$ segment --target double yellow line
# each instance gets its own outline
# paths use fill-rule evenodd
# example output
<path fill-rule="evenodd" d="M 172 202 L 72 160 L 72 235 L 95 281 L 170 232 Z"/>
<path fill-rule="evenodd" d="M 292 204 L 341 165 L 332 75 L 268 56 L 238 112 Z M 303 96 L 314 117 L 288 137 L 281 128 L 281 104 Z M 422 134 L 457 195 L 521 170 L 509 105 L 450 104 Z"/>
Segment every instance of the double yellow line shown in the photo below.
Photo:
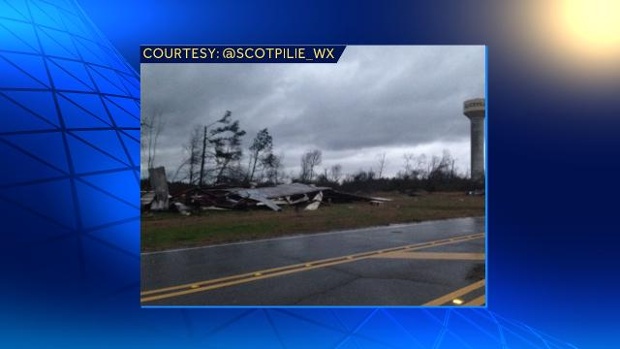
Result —
<path fill-rule="evenodd" d="M 280 267 L 214 279 L 151 290 L 141 292 L 141 303 L 145 303 L 163 299 L 181 296 L 246 283 L 288 274 L 336 265 L 380 256 L 387 253 L 419 250 L 426 248 L 451 244 L 477 239 L 484 237 L 484 233 L 473 234 L 461 236 L 402 246 L 348 255 L 296 264 Z"/>

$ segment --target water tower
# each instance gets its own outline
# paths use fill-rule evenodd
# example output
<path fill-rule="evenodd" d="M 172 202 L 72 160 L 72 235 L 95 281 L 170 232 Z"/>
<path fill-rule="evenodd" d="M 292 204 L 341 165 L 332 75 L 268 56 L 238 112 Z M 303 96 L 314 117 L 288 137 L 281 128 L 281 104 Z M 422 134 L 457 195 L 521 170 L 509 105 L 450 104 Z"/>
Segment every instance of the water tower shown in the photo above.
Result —
<path fill-rule="evenodd" d="M 484 178 L 484 128 L 485 106 L 485 99 L 481 98 L 471 99 L 464 102 L 464 108 L 463 113 L 470 119 L 471 125 L 471 179 L 475 181 L 482 181 Z"/>

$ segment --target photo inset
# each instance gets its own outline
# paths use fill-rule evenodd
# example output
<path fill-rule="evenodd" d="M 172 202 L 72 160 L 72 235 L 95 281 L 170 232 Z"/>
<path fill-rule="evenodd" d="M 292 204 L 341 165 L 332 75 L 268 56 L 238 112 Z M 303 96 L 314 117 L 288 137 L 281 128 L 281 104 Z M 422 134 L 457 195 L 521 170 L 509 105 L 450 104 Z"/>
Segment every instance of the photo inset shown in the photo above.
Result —
<path fill-rule="evenodd" d="M 294 63 L 286 64 L 141 64 L 141 216 L 141 306 L 486 306 L 485 157 L 485 46 L 347 46 L 337 64 Z"/>

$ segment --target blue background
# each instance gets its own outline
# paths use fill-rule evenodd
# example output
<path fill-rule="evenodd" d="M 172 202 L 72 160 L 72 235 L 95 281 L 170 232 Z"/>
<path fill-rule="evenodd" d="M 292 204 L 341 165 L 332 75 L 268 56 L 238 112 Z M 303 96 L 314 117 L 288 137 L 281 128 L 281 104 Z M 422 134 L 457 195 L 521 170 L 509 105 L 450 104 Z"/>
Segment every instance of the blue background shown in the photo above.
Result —
<path fill-rule="evenodd" d="M 613 348 L 617 343 L 619 266 L 618 177 L 620 162 L 620 81 L 617 67 L 602 80 L 582 82 L 552 76 L 522 53 L 537 48 L 517 41 L 514 35 L 521 27 L 506 25 L 510 15 L 497 1 L 447 1 L 390 3 L 314 1 L 302 5 L 283 0 L 248 4 L 232 1 L 66 1 L 4 0 L 0 2 L 0 225 L 3 237 L 0 247 L 1 294 L 0 341 L 10 347 L 219 347 L 242 346 L 262 347 L 545 348 Z M 355 308 L 139 309 L 139 218 L 138 195 L 139 153 L 139 44 L 488 44 L 488 309 Z"/>

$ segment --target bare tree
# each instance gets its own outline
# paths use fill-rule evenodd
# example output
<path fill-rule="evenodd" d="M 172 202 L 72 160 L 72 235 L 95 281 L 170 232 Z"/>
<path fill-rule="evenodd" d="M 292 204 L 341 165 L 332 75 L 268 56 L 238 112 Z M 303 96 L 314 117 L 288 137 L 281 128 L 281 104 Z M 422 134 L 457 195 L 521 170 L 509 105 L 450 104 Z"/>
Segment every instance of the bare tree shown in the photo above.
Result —
<path fill-rule="evenodd" d="M 151 169 L 154 168 L 155 164 L 156 151 L 158 139 L 165 125 L 162 117 L 163 113 L 160 107 L 156 107 L 151 113 L 145 112 L 141 121 L 141 134 L 142 140 L 141 144 L 142 152 L 145 153 L 147 160 L 147 169 Z"/>
<path fill-rule="evenodd" d="M 195 184 L 198 174 L 199 166 L 201 158 L 201 126 L 196 126 L 192 131 L 189 138 L 187 143 L 183 147 L 184 153 L 186 154 L 181 166 L 184 168 L 187 168 L 186 173 L 187 174 L 183 177 L 188 179 L 189 184 Z"/>
<path fill-rule="evenodd" d="M 378 154 L 378 161 L 379 169 L 377 174 L 377 178 L 382 178 L 383 174 L 383 172 L 387 163 L 386 160 L 386 153 L 384 152 L 385 153 Z"/>
<path fill-rule="evenodd" d="M 310 179 L 310 168 L 309 161 L 306 152 L 303 156 L 302 154 L 301 163 L 301 171 L 299 176 L 299 180 L 302 182 L 308 182 Z"/>
<path fill-rule="evenodd" d="M 416 158 L 416 166 L 413 174 L 414 174 L 415 178 L 427 178 L 428 176 L 428 171 L 426 167 L 427 165 L 428 160 L 426 154 L 422 154 Z"/>
<path fill-rule="evenodd" d="M 426 171 L 428 175 L 428 179 L 434 177 L 438 172 L 439 174 L 440 164 L 440 159 L 438 156 L 434 155 L 430 158 L 430 161 L 428 162 Z"/>
<path fill-rule="evenodd" d="M 407 178 L 411 176 L 412 172 L 412 164 L 415 158 L 415 154 L 411 153 L 405 153 L 404 155 L 403 153 L 404 165 L 404 177 Z"/>
<path fill-rule="evenodd" d="M 450 179 L 454 177 L 455 171 L 455 161 L 448 150 L 444 150 L 441 157 L 437 156 L 433 156 L 430 161 L 428 165 L 428 178 L 433 179 Z"/>
<path fill-rule="evenodd" d="M 339 164 L 335 164 L 330 167 L 330 173 L 329 171 L 331 181 L 334 182 L 338 183 L 342 177 L 342 166 Z"/>
<path fill-rule="evenodd" d="M 322 158 L 322 154 L 320 150 L 314 150 L 306 152 L 302 157 L 301 162 L 302 171 L 300 178 L 303 181 L 312 181 L 314 177 L 314 171 L 316 166 L 320 165 Z"/>
<path fill-rule="evenodd" d="M 202 148 L 201 155 L 201 159 L 199 175 L 199 183 L 198 181 L 199 186 L 203 186 L 205 177 L 205 165 L 207 154 L 207 150 L 208 132 L 207 134 L 208 127 L 209 126 L 205 125 L 203 131 Z"/>

